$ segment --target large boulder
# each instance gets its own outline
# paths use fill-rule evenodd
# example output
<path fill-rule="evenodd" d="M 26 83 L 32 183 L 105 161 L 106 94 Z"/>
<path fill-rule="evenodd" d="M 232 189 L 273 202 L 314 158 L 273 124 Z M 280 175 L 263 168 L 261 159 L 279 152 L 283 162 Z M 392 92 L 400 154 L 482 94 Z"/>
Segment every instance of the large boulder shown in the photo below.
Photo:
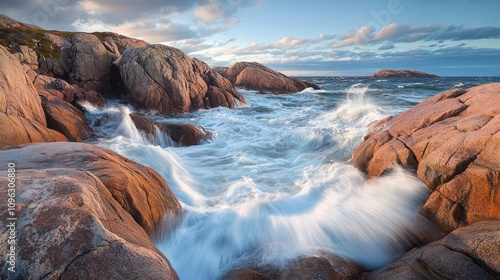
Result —
<path fill-rule="evenodd" d="M 125 158 L 106 149 L 88 144 L 68 142 L 64 143 L 54 143 L 34 144 L 0 151 L 0 159 L 15 161 L 17 170 L 20 174 L 30 174 L 23 169 L 35 169 L 40 170 L 58 167 L 83 170 L 93 174 L 101 181 L 121 207 L 131 215 L 137 223 L 141 226 L 150 234 L 154 234 L 158 224 L 160 228 L 165 218 L 174 219 L 181 213 L 181 207 L 175 196 L 163 178 L 155 171 Z"/>
<path fill-rule="evenodd" d="M 26 74 L 18 59 L 11 54 L 6 48 L 0 45 L 0 127 L 2 127 L 0 134 L 0 148 L 34 142 L 66 141 L 68 139 L 56 131 L 48 129 L 43 109 L 41 105 L 41 101 L 31 81 Z"/>
<path fill-rule="evenodd" d="M 55 167 L 47 168 L 17 170 L 16 183 L 15 237 L 16 243 L 10 245 L 15 247 L 15 263 L 14 272 L 8 270 L 12 265 L 6 257 L 11 249 L 6 246 L 1 247 L 0 265 L 1 269 L 0 275 L 2 279 L 137 279 L 146 277 L 152 279 L 179 279 L 166 257 L 154 247 L 146 233 L 120 205 L 112 196 L 101 180 L 91 172 L 82 169 L 62 167 Z M 7 229 L 9 214 L 5 200 L 0 203 L 2 209 L 0 227 Z M 16 161 L 16 166 L 20 167 L 27 162 L 25 157 L 19 161 L 15 155 L 2 153 L 2 161 L 7 159 Z M 7 244 L 12 231 L 4 230 L 0 235 L 1 244 Z M 0 181 L 2 185 L 7 185 L 7 171 L 1 171 Z M 1 193 L 7 196 L 7 190 Z M 2 162 L 6 167 L 8 162 Z"/>
<path fill-rule="evenodd" d="M 500 218 L 500 104 L 498 100 L 500 93 L 500 82 L 475 87 L 468 90 L 456 89 L 444 92 L 425 100 L 402 114 L 380 121 L 365 138 L 354 154 L 354 165 L 370 176 L 379 176 L 397 165 L 416 170 L 417 175 L 429 188 L 431 195 L 420 212 L 447 233 L 459 227 L 490 218 Z"/>
<path fill-rule="evenodd" d="M 417 249 L 412 250 L 406 254 L 400 259 L 374 272 L 366 274 L 365 279 L 462 279 L 500 279 L 500 220 L 479 222 L 456 230 L 444 238 Z"/>
<path fill-rule="evenodd" d="M 63 66 L 68 78 L 68 82 L 76 84 L 86 91 L 90 90 L 94 90 L 101 93 L 111 93 L 111 66 L 116 56 L 107 50 L 101 43 L 98 37 L 94 35 L 85 33 L 76 33 L 71 39 L 71 48 L 62 49 L 61 58 L 64 62 Z"/>
<path fill-rule="evenodd" d="M 228 79 L 234 85 L 245 89 L 276 93 L 278 94 L 287 93 L 294 93 L 299 92 L 309 87 L 316 89 L 320 89 L 317 85 L 295 78 L 291 78 L 279 72 L 273 70 L 263 65 L 256 62 L 238 62 L 229 68 L 223 67 L 215 68 L 216 71 Z"/>
<path fill-rule="evenodd" d="M 150 120 L 135 113 L 131 113 L 130 116 L 135 125 L 137 129 L 145 134 L 147 139 L 153 143 L 158 142 L 156 138 L 157 130 L 161 131 L 161 132 L 166 134 L 170 138 L 177 144 L 183 146 L 191 146 L 200 144 L 209 137 L 209 133 L 202 128 L 189 124 L 161 123 Z"/>
<path fill-rule="evenodd" d="M 58 131 L 67 137 L 70 141 L 79 142 L 95 137 L 92 128 L 88 125 L 88 121 L 85 115 L 77 108 L 65 101 L 51 95 L 40 95 L 42 102 L 42 106 L 46 115 L 48 128 Z"/>
<path fill-rule="evenodd" d="M 150 45 L 143 48 L 127 49 L 116 63 L 120 74 L 125 91 L 125 98 L 137 107 L 155 110 L 163 113 L 172 112 L 184 112 L 204 108 L 212 108 L 221 106 L 228 107 L 233 107 L 246 102 L 243 98 L 230 83 L 217 73 L 209 68 L 205 63 L 190 58 L 180 50 L 163 45 Z"/>
<path fill-rule="evenodd" d="M 439 76 L 432 74 L 414 70 L 395 70 L 390 69 L 386 70 L 381 70 L 372 75 L 371 77 L 376 78 L 438 78 Z"/>

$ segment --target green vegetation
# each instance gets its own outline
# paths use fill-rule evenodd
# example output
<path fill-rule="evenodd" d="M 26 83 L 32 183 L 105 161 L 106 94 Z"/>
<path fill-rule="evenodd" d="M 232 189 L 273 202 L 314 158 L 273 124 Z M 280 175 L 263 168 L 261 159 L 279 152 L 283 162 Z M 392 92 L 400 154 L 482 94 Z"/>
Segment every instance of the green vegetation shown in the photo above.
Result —
<path fill-rule="evenodd" d="M 52 41 L 45 37 L 45 33 L 50 33 L 64 37 L 68 37 L 75 33 L 69 32 L 65 32 L 55 31 L 55 32 L 38 29 L 26 26 L 8 28 L 0 26 L 0 44 L 4 46 L 12 53 L 17 52 L 16 47 L 20 45 L 25 45 L 34 50 L 40 56 L 48 58 L 59 58 L 60 54 L 58 49 L 53 45 Z"/>

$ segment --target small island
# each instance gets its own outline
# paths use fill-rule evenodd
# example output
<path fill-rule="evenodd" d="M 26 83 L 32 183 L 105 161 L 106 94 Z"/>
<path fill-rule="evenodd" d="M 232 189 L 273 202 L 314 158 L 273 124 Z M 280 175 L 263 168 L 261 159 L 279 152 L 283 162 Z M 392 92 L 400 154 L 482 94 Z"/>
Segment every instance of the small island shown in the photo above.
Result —
<path fill-rule="evenodd" d="M 439 76 L 432 74 L 414 70 L 399 70 L 388 69 L 384 70 L 381 70 L 377 72 L 370 77 L 374 78 L 439 78 Z"/>

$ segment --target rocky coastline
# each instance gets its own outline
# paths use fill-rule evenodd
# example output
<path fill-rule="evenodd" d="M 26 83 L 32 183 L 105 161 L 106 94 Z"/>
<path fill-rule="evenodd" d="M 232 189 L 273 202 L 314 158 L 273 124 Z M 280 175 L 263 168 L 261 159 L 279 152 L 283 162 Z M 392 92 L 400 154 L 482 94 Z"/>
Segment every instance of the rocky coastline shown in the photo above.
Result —
<path fill-rule="evenodd" d="M 0 162 L 5 166 L 14 160 L 19 174 L 30 174 L 18 177 L 16 194 L 19 231 L 18 269 L 14 277 L 21 279 L 122 279 L 126 278 L 179 279 L 168 260 L 152 243 L 167 220 L 171 224 L 182 215 L 182 207 L 166 182 L 157 172 L 106 149 L 82 142 L 93 139 L 95 135 L 84 113 L 83 101 L 102 109 L 109 98 L 117 98 L 139 108 L 166 114 L 221 107 L 235 108 L 247 103 L 236 87 L 278 94 L 299 92 L 309 87 L 320 89 L 317 85 L 286 76 L 257 63 L 239 62 L 229 68 L 210 68 L 205 62 L 189 57 L 180 50 L 111 33 L 78 33 L 47 31 L 0 15 L 0 126 Z M 368 177 L 379 177 L 398 165 L 412 171 L 427 185 L 431 194 L 415 221 L 425 226 L 421 236 L 415 236 L 414 248 L 390 264 L 375 271 L 366 271 L 356 264 L 329 253 L 295 259 L 283 268 L 249 265 L 226 272 L 224 279 L 500 279 L 500 165 L 498 153 L 500 149 L 500 84 L 488 84 L 466 90 L 456 89 L 437 94 L 403 113 L 377 122 L 353 155 L 353 164 Z M 158 128 L 179 145 L 198 145 L 210 138 L 210 132 L 192 125 L 159 123 L 132 112 L 130 117 L 137 129 L 150 139 Z M 1 278 L 8 274 L 7 246 L 0 249 Z M 0 225 L 9 215 L 5 202 L 1 202 Z M 1 171 L 0 184 L 7 185 L 7 171 Z M 0 234 L 0 242 L 7 245 L 8 231 Z"/>

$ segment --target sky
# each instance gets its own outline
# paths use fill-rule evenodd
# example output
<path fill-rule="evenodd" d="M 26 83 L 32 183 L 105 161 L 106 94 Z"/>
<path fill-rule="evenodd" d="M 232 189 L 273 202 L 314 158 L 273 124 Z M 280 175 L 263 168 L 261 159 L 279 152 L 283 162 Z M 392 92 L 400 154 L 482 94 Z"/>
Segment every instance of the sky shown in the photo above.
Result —
<path fill-rule="evenodd" d="M 0 0 L 0 12 L 20 21 L 37 25 L 46 29 L 92 32 L 97 31 L 110 31 L 154 43 L 170 45 L 206 62 L 211 66 L 229 66 L 238 61 L 256 61 L 289 75 L 359 76 L 372 74 L 381 69 L 414 69 L 444 76 L 500 76 L 500 0 L 309 0 L 73 0 Z"/>

